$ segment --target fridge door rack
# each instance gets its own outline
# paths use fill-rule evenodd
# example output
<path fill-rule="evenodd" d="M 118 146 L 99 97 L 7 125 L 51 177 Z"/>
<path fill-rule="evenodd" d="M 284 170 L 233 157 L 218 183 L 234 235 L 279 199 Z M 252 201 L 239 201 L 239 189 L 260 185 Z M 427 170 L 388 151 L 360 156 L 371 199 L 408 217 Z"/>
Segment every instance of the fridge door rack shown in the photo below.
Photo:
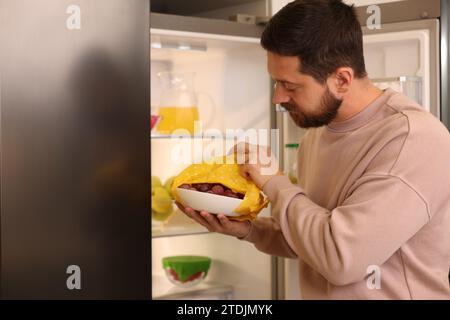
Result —
<path fill-rule="evenodd" d="M 397 77 L 393 77 L 381 78 L 372 79 L 372 81 L 378 88 L 382 89 L 391 88 L 406 95 L 415 101 L 420 105 L 423 105 L 422 85 L 423 85 L 421 77 L 413 76 L 401 76 Z"/>

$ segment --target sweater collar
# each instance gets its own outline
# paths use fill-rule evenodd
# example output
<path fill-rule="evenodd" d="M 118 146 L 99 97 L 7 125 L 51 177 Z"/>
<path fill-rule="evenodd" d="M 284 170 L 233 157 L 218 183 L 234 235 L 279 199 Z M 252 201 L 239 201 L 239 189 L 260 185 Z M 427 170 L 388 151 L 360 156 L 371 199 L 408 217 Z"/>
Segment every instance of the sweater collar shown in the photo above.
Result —
<path fill-rule="evenodd" d="M 334 121 L 327 125 L 327 129 L 333 132 L 345 132 L 352 131 L 362 126 L 368 122 L 375 114 L 379 110 L 382 105 L 386 104 L 389 99 L 392 95 L 398 93 L 390 88 L 388 88 L 376 99 L 367 106 L 361 111 L 355 115 L 348 119 L 343 121 L 335 122 Z"/>

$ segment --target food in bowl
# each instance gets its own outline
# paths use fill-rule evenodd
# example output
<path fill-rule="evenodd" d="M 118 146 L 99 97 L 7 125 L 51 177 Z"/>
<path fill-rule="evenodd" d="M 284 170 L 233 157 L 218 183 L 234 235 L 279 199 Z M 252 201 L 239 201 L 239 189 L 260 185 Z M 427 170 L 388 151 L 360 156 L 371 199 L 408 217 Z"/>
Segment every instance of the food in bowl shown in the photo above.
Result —
<path fill-rule="evenodd" d="M 252 181 L 247 179 L 240 175 L 239 171 L 239 167 L 236 161 L 236 155 L 229 155 L 231 156 L 218 157 L 200 164 L 192 164 L 175 177 L 172 186 L 172 193 L 175 200 L 196 210 L 203 210 L 213 213 L 223 213 L 232 216 L 230 219 L 237 220 L 254 220 L 260 211 L 264 208 L 268 206 L 268 201 L 261 191 Z M 226 209 L 227 212 L 222 212 Z"/>
<path fill-rule="evenodd" d="M 179 186 L 179 188 L 209 193 L 224 196 L 233 198 L 242 199 L 244 198 L 244 194 L 240 193 L 234 192 L 229 188 L 221 184 L 203 183 L 198 183 L 196 184 L 183 184 Z"/>
<path fill-rule="evenodd" d="M 171 283 L 181 287 L 191 287 L 203 281 L 207 276 L 211 263 L 211 258 L 204 256 L 195 256 L 182 255 L 176 256 L 164 257 L 161 261 L 167 277 Z"/>

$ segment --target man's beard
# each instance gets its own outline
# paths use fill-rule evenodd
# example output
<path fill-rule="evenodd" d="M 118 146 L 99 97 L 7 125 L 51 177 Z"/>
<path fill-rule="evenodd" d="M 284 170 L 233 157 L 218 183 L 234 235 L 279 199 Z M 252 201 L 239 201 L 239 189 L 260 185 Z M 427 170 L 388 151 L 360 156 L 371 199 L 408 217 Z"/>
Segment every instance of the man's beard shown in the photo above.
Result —
<path fill-rule="evenodd" d="M 327 86 L 327 88 L 321 99 L 320 106 L 318 112 L 313 114 L 306 114 L 300 111 L 298 105 L 291 103 L 283 103 L 281 104 L 289 113 L 293 121 L 300 127 L 305 128 L 320 127 L 328 124 L 332 122 L 336 117 L 339 109 L 343 101 L 334 97 Z"/>

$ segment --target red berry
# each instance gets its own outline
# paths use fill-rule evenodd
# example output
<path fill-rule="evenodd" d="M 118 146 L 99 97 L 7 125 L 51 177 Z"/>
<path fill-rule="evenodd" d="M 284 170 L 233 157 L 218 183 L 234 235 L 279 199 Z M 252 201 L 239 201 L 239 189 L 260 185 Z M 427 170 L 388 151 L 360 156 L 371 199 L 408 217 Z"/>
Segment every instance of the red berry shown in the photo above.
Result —
<path fill-rule="evenodd" d="M 230 190 L 228 190 L 224 192 L 224 195 L 228 197 L 237 198 L 239 198 L 237 194 Z"/>
<path fill-rule="evenodd" d="M 212 192 L 219 195 L 223 195 L 224 193 L 224 188 L 220 185 L 214 185 L 211 189 Z"/>
<path fill-rule="evenodd" d="M 175 280 L 180 281 L 178 274 L 172 269 L 170 267 L 169 272 L 170 274 Z"/>
<path fill-rule="evenodd" d="M 198 272 L 190 276 L 189 277 L 186 281 L 183 282 L 185 282 L 192 281 L 197 279 L 201 277 L 202 276 L 202 272 Z"/>
<path fill-rule="evenodd" d="M 210 184 L 206 183 L 202 184 L 197 184 L 196 187 L 198 191 L 202 192 L 206 192 L 210 190 L 211 186 Z"/>

